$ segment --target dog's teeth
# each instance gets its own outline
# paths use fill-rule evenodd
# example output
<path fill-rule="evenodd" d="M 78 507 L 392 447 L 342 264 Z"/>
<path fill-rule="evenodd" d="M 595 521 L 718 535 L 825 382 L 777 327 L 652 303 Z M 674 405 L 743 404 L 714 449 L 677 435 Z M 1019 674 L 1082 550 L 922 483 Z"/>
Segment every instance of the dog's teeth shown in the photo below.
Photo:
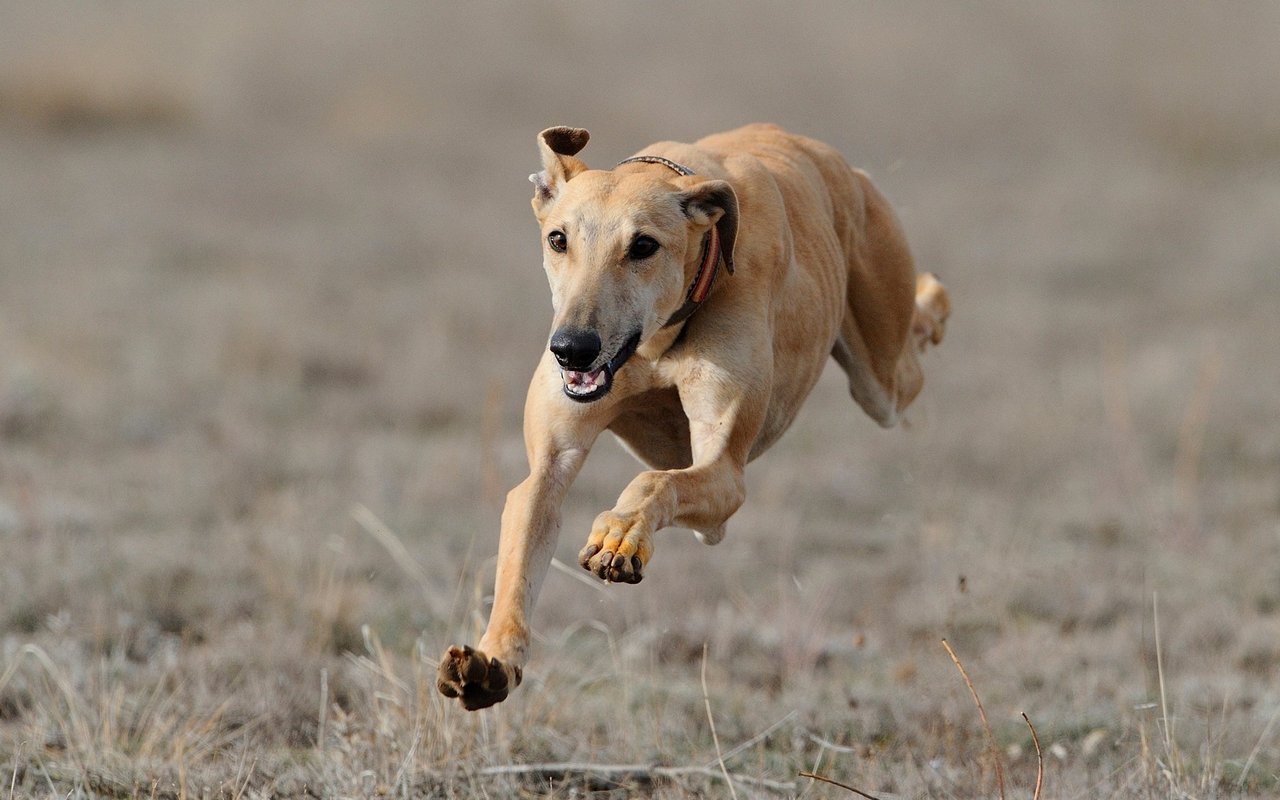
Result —
<path fill-rule="evenodd" d="M 584 371 L 562 370 L 562 375 L 565 393 L 579 397 L 592 395 L 604 388 L 608 382 L 608 374 L 605 366 L 588 372 Z"/>

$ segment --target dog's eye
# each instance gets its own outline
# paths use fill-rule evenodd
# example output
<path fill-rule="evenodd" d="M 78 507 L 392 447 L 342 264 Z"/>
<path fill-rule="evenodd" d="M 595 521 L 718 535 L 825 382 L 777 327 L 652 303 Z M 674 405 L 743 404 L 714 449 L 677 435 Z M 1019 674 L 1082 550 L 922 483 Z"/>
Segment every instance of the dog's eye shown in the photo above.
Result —
<path fill-rule="evenodd" d="M 659 248 L 659 244 L 653 237 L 643 235 L 637 237 L 632 243 L 628 252 L 629 257 L 634 260 L 640 260 L 645 259 L 653 255 Z"/>
<path fill-rule="evenodd" d="M 562 231 L 554 230 L 547 235 L 547 241 L 552 250 L 562 253 L 566 251 L 567 247 L 567 237 Z"/>

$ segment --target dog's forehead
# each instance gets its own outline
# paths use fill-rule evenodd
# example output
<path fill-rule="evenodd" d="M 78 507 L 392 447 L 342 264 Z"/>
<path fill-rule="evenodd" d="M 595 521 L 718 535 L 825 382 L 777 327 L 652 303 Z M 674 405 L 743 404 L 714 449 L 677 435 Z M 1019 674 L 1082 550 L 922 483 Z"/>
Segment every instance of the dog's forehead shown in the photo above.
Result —
<path fill-rule="evenodd" d="M 557 214 L 608 227 L 620 226 L 625 227 L 664 226 L 681 221 L 679 201 L 676 196 L 680 189 L 669 182 L 646 175 L 622 174 L 601 170 L 588 170 L 567 183 L 557 205 Z"/>

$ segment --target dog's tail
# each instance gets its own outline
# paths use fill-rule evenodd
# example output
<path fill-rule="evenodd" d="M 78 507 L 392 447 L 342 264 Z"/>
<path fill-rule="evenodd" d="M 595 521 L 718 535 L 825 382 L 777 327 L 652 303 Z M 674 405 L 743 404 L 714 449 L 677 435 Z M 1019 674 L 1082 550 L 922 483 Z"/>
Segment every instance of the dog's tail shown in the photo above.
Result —
<path fill-rule="evenodd" d="M 951 302 L 946 290 L 932 273 L 923 273 L 918 275 L 916 280 L 915 309 L 912 326 L 912 336 L 916 352 L 922 352 L 930 345 L 937 345 L 943 340 L 945 333 L 945 326 L 951 311 Z"/>

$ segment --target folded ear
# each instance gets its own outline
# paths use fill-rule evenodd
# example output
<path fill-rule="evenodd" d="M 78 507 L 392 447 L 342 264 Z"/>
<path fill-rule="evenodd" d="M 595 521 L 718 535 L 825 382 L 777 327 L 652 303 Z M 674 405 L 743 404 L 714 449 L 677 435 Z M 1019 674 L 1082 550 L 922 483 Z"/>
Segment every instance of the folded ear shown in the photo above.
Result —
<path fill-rule="evenodd" d="M 681 194 L 681 206 L 690 221 L 698 225 L 715 225 L 719 236 L 721 251 L 727 269 L 732 273 L 734 248 L 738 226 L 738 205 L 735 192 L 728 182 L 721 180 L 708 180 L 695 185 Z"/>
<path fill-rule="evenodd" d="M 585 129 L 566 127 L 553 127 L 542 131 L 537 137 L 543 170 L 528 177 L 535 186 L 535 195 L 532 202 L 535 212 L 540 214 L 546 203 L 553 199 L 562 185 L 587 168 L 586 164 L 574 156 L 584 148 L 589 139 L 589 134 Z"/>

